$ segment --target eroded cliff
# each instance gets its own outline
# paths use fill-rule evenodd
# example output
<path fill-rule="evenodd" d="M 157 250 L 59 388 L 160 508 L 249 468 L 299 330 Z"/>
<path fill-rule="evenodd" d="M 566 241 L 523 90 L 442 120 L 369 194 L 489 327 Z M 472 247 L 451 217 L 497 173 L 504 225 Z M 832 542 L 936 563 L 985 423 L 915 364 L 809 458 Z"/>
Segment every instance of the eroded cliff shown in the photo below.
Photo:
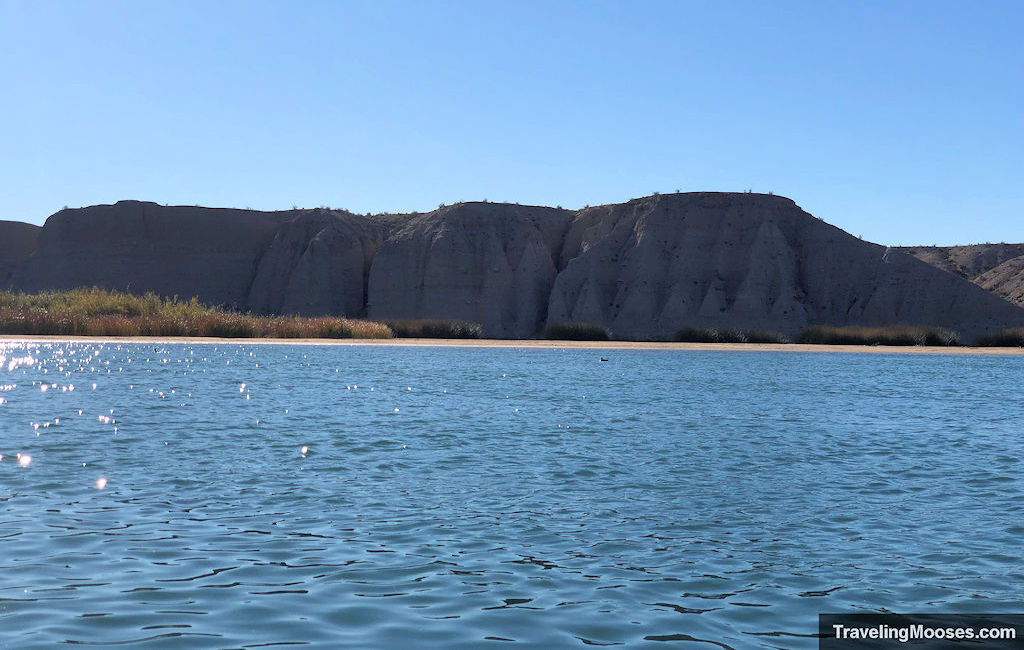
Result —
<path fill-rule="evenodd" d="M 299 214 L 281 224 L 268 248 L 260 259 L 248 297 L 248 308 L 262 314 L 334 315 L 365 316 L 366 290 L 370 266 L 383 241 L 387 224 L 344 212 L 319 209 Z"/>
<path fill-rule="evenodd" d="M 93 286 L 137 293 L 153 292 L 165 296 L 197 297 L 204 303 L 245 308 L 259 259 L 287 214 L 183 206 L 169 207 L 138 201 L 122 201 L 115 204 L 63 210 L 48 218 L 40 234 L 37 249 L 14 275 L 14 285 L 25 292 Z"/>
<path fill-rule="evenodd" d="M 953 275 L 937 269 L 895 249 L 864 242 L 804 212 L 788 198 L 753 194 L 690 193 L 657 196 L 581 211 L 570 227 L 562 257 L 565 268 L 558 276 L 552 291 L 548 318 L 553 321 L 581 321 L 605 324 L 618 336 L 628 338 L 664 338 L 683 327 L 752 327 L 792 334 L 812 324 L 851 325 L 925 324 L 953 328 L 968 337 L 1022 320 L 1023 311 Z"/>
<path fill-rule="evenodd" d="M 544 325 L 549 294 L 557 272 L 555 263 L 563 235 L 572 215 L 569 211 L 549 208 L 485 203 L 463 203 L 413 217 L 384 242 L 370 269 L 368 314 L 370 318 L 435 318 L 467 320 L 481 325 L 484 336 L 499 338 L 526 338 L 535 336 Z"/>
<path fill-rule="evenodd" d="M 0 225 L 0 235 L 17 232 L 0 243 L 0 280 L 25 291 L 86 286 L 187 297 L 260 313 L 459 319 L 480 323 L 485 337 L 530 338 L 551 322 L 584 322 L 604 325 L 620 338 L 661 339 L 684 327 L 735 327 L 777 331 L 790 335 L 809 325 L 934 324 L 959 331 L 966 340 L 991 330 L 1024 325 L 1024 310 L 958 276 L 981 270 L 971 278 L 1009 297 L 1024 300 L 1013 288 L 1024 272 L 1024 264 L 1011 248 L 950 254 L 930 249 L 908 251 L 866 243 L 804 212 L 792 200 L 771 195 L 722 193 L 681 193 L 577 210 L 489 203 L 460 203 L 423 214 L 362 216 L 329 209 L 267 212 L 164 206 L 133 201 L 58 212 L 39 230 Z"/>

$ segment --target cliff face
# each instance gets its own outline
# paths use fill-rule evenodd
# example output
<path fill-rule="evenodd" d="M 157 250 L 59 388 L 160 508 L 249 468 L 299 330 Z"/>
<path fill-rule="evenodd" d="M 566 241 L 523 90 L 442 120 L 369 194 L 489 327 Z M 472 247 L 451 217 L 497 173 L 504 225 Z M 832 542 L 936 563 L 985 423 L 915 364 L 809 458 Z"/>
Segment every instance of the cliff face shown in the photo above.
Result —
<path fill-rule="evenodd" d="M 41 228 L 31 224 L 8 221 L 0 221 L 0 289 L 7 288 L 12 285 L 14 272 L 25 263 L 36 249 L 39 235 Z"/>
<path fill-rule="evenodd" d="M 248 298 L 248 307 L 256 313 L 313 315 L 336 314 L 351 316 L 365 315 L 367 281 L 371 262 L 381 246 L 386 229 L 384 224 L 344 212 L 316 210 L 301 214 L 280 225 L 265 254 L 260 259 Z"/>
<path fill-rule="evenodd" d="M 123 201 L 113 205 L 59 211 L 47 220 L 40 234 L 38 248 L 14 276 L 14 283 L 20 290 L 33 291 L 91 286 L 141 293 L 149 291 L 166 296 L 197 297 L 204 303 L 245 307 L 258 260 L 284 218 L 279 214 L 191 207 L 164 207 L 151 203 Z"/>
<path fill-rule="evenodd" d="M 946 247 L 910 247 L 902 249 L 912 255 L 935 266 L 959 275 L 1019 306 L 1024 307 L 1024 244 L 1012 244 L 1001 243 Z"/>
<path fill-rule="evenodd" d="M 952 275 L 935 269 L 904 253 L 862 241 L 801 211 L 790 199 L 764 195 L 698 193 L 653 197 L 581 211 L 569 230 L 562 256 L 565 268 L 554 283 L 548 320 L 603 323 L 621 338 L 664 338 L 684 326 L 758 328 L 792 334 L 811 324 L 848 325 L 931 324 L 959 330 L 965 337 L 1020 321 L 1024 312 Z"/>
<path fill-rule="evenodd" d="M 544 325 L 549 293 L 556 274 L 555 261 L 562 237 L 572 213 L 557 209 L 485 203 L 468 203 L 444 208 L 412 218 L 384 242 L 370 269 L 368 315 L 372 318 L 435 318 L 467 320 L 481 324 L 484 336 L 498 338 L 526 338 L 534 336 Z"/>
<path fill-rule="evenodd" d="M 0 250 L 0 279 L 23 291 L 88 286 L 189 297 L 259 313 L 329 314 L 378 318 L 439 318 L 477 321 L 488 337 L 530 338 L 550 322 L 586 322 L 604 325 L 620 338 L 665 339 L 682 327 L 733 327 L 772 330 L 791 335 L 812 324 L 927 324 L 957 329 L 966 340 L 991 330 L 1024 325 L 1024 310 L 949 272 L 916 259 L 930 256 L 948 268 L 979 271 L 974 280 L 1024 302 L 1013 288 L 1024 273 L 1024 260 L 1011 249 L 946 252 L 892 249 L 864 242 L 807 214 L 787 198 L 755 194 L 692 193 L 657 196 L 576 211 L 492 203 L 463 203 L 424 214 L 363 216 L 328 209 L 273 213 L 181 207 L 132 202 L 58 212 L 41 228 L 0 225 Z"/>
<path fill-rule="evenodd" d="M 749 197 L 709 194 L 649 198 L 581 211 L 569 230 L 561 260 L 564 267 L 551 294 L 549 320 L 603 323 L 619 336 L 631 338 L 666 338 L 683 326 L 748 327 L 753 323 L 762 328 L 787 331 L 809 320 L 797 287 L 799 262 L 791 250 L 784 229 L 788 224 L 777 219 L 777 201 L 755 206 Z"/>

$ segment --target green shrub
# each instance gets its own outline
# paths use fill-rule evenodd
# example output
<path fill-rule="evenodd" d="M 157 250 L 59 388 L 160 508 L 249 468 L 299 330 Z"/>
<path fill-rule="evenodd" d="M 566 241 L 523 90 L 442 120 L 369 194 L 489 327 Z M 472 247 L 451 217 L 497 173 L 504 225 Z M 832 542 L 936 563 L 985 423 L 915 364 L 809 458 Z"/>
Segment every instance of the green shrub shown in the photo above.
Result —
<path fill-rule="evenodd" d="M 553 323 L 547 325 L 540 334 L 540 339 L 559 340 L 604 341 L 611 340 L 611 334 L 608 329 L 600 325 L 588 323 Z"/>

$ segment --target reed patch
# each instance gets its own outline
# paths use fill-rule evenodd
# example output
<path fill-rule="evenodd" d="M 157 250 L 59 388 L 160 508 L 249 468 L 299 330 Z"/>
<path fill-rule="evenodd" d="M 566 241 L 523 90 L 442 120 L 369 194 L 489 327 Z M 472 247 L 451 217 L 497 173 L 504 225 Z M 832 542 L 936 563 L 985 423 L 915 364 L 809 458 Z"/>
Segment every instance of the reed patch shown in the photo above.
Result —
<path fill-rule="evenodd" d="M 196 299 L 162 298 L 151 293 L 142 296 L 92 288 L 29 294 L 0 292 L 0 334 L 87 336 L 184 336 L 238 338 L 353 338 L 376 339 L 393 338 L 394 334 L 390 327 L 380 322 L 335 317 L 257 316 L 204 305 Z"/>
<path fill-rule="evenodd" d="M 805 344 L 856 345 L 921 346 L 956 346 L 960 344 L 959 335 L 955 332 L 937 327 L 896 325 L 898 326 L 874 327 L 848 326 L 816 326 L 805 329 L 796 337 L 795 342 Z"/>
<path fill-rule="evenodd" d="M 680 342 L 721 343 L 757 343 L 780 344 L 790 342 L 785 336 L 778 332 L 738 329 L 725 329 L 688 327 L 678 330 L 673 336 L 673 341 Z"/>
<path fill-rule="evenodd" d="M 608 329 L 600 325 L 589 323 L 566 322 L 568 323 L 553 323 L 546 326 L 541 333 L 539 338 L 551 340 L 598 341 L 607 341 L 611 339 L 611 334 Z"/>
<path fill-rule="evenodd" d="M 455 320 L 423 319 L 386 319 L 381 322 L 390 328 L 396 338 L 428 338 L 451 339 L 476 339 L 481 337 L 482 328 L 480 324 L 465 321 Z"/>
<path fill-rule="evenodd" d="M 975 342 L 975 346 L 986 347 L 1024 347 L 1024 327 L 1003 330 L 978 337 Z"/>

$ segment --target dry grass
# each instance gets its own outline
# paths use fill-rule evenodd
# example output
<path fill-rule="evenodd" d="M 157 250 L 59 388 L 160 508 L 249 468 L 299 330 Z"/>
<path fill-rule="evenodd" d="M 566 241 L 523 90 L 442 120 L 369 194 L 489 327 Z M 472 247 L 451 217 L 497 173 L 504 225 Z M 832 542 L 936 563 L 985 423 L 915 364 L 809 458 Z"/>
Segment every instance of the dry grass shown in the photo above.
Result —
<path fill-rule="evenodd" d="M 676 332 L 673 337 L 673 341 L 682 342 L 723 343 L 789 343 L 788 339 L 780 333 L 774 332 L 736 329 L 692 328 L 685 328 Z"/>
<path fill-rule="evenodd" d="M 333 317 L 255 316 L 204 306 L 195 299 L 183 301 L 176 298 L 164 299 L 152 294 L 141 296 L 93 288 L 34 294 L 18 294 L 0 291 L 0 334 L 92 336 L 182 336 L 250 338 L 392 338 L 395 334 L 383 323 Z"/>
<path fill-rule="evenodd" d="M 387 319 L 382 322 L 392 330 L 396 338 L 434 338 L 457 339 L 473 339 L 480 338 L 482 329 L 480 324 L 465 321 L 451 320 L 419 319 Z"/>
<path fill-rule="evenodd" d="M 819 326 L 803 330 L 796 338 L 796 342 L 806 344 L 863 345 L 915 346 L 919 345 L 936 346 L 959 346 L 959 336 L 954 332 L 937 327 L 923 326 L 902 326 L 870 327 L 848 326 L 841 327 Z"/>
<path fill-rule="evenodd" d="M 990 347 L 1024 347 L 1024 327 L 1004 330 L 978 337 L 975 342 L 975 346 Z"/>
<path fill-rule="evenodd" d="M 606 341 L 611 339 L 611 334 L 608 329 L 600 325 L 588 323 L 553 323 L 546 326 L 540 335 L 540 339 L 557 340 L 584 341 Z"/>

